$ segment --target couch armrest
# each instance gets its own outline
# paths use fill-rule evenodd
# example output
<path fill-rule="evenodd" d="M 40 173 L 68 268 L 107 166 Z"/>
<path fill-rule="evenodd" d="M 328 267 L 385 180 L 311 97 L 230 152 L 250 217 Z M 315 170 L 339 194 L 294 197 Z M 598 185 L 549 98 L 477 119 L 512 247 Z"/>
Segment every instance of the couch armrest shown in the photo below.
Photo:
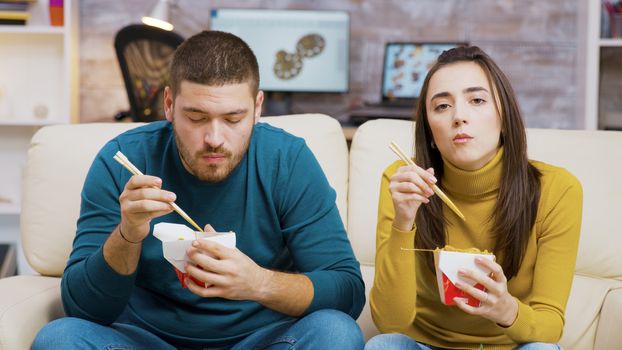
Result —
<path fill-rule="evenodd" d="M 8 278 L 0 279 L 0 349 L 29 349 L 36 334 L 41 328 L 49 322 L 64 315 L 60 295 L 60 278 L 36 276 L 16 276 Z"/>
<path fill-rule="evenodd" d="M 594 350 L 619 349 L 622 345 L 622 332 L 620 332 L 620 321 L 622 313 L 622 287 L 618 287 L 610 291 L 605 298 L 601 311 L 596 333 Z"/>

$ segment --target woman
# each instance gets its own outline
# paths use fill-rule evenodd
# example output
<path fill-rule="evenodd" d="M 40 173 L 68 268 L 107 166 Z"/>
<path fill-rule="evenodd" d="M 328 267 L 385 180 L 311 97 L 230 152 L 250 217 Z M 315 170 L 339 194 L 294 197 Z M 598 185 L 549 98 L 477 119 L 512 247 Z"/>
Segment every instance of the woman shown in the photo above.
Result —
<path fill-rule="evenodd" d="M 514 93 L 507 78 L 495 63 L 478 47 L 460 47 L 443 52 L 426 77 L 416 112 L 415 146 L 416 165 L 406 166 L 399 160 L 387 168 L 382 177 L 377 234 L 376 274 L 370 300 L 373 319 L 382 334 L 369 340 L 366 349 L 463 349 L 467 348 L 522 349 L 557 349 L 564 323 L 564 311 L 571 285 L 576 258 L 581 221 L 582 189 L 576 178 L 564 169 L 528 159 L 525 130 Z M 476 264 L 489 274 L 461 268 L 458 275 L 478 282 L 486 288 L 482 291 L 464 283 L 455 283 L 458 288 L 480 301 L 480 307 L 472 307 L 456 297 L 456 306 L 446 306 L 440 302 L 432 254 L 428 251 L 412 250 L 442 248 L 447 245 L 462 249 L 473 248 L 494 252 L 497 260 L 476 259 Z M 431 189 L 432 184 L 439 186 L 465 215 L 465 222 L 450 210 Z"/>

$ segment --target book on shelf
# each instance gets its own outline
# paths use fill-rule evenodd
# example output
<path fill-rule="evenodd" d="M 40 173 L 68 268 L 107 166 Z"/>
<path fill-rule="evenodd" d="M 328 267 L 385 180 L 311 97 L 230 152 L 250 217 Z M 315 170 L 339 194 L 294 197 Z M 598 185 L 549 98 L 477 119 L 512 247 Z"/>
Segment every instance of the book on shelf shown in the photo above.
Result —
<path fill-rule="evenodd" d="M 622 38 L 622 0 L 602 0 L 601 19 L 601 38 Z"/>
<path fill-rule="evenodd" d="M 26 20 L 30 18 L 30 13 L 25 11 L 1 11 L 0 9 L 0 19 L 9 19 L 22 20 Z"/>
<path fill-rule="evenodd" d="M 31 16 L 30 12 L 28 10 L 29 4 L 35 1 L 25 0 L 0 0 L 0 24 L 11 25 L 25 25 Z"/>
<path fill-rule="evenodd" d="M 25 25 L 27 21 L 31 16 L 29 12 L 23 11 L 0 11 L 0 24 L 11 25 Z"/>
<path fill-rule="evenodd" d="M 21 2 L 6 2 L 0 1 L 0 11 L 26 11 L 28 8 L 29 3 Z"/>
<path fill-rule="evenodd" d="M 0 25 L 26 25 L 26 20 L 5 19 L 4 19 L 0 19 Z"/>

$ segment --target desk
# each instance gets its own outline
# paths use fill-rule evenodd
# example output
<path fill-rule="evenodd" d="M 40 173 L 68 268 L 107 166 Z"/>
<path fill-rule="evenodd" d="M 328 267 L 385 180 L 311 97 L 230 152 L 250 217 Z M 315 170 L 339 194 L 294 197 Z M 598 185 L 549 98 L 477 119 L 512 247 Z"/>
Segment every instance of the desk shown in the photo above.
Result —
<path fill-rule="evenodd" d="M 359 125 L 369 120 L 383 118 L 411 120 L 414 112 L 414 106 L 384 106 L 380 105 L 378 106 L 366 106 L 353 110 L 349 112 L 349 122 L 355 125 Z"/>
<path fill-rule="evenodd" d="M 342 128 L 347 141 L 350 143 L 359 125 L 371 120 L 378 119 L 389 119 L 412 120 L 413 110 L 413 106 L 395 106 L 391 107 L 383 106 L 366 106 L 350 111 L 346 122 L 342 122 Z"/>

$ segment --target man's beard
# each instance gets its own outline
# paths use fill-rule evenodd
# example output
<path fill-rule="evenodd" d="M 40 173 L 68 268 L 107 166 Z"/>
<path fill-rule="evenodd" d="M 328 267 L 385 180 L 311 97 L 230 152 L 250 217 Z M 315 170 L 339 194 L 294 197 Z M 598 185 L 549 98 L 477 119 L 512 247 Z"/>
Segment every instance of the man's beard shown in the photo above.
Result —
<path fill-rule="evenodd" d="M 226 179 L 233 170 L 238 166 L 248 149 L 252 135 L 252 131 L 242 148 L 242 151 L 238 154 L 234 154 L 229 150 L 223 147 L 214 148 L 207 145 L 201 150 L 193 154 L 185 145 L 176 131 L 173 123 L 176 144 L 182 161 L 189 169 L 188 170 L 196 177 L 202 181 L 213 183 L 221 182 Z M 219 153 L 224 155 L 225 159 L 223 163 L 216 165 L 200 165 L 200 158 L 209 153 Z"/>

